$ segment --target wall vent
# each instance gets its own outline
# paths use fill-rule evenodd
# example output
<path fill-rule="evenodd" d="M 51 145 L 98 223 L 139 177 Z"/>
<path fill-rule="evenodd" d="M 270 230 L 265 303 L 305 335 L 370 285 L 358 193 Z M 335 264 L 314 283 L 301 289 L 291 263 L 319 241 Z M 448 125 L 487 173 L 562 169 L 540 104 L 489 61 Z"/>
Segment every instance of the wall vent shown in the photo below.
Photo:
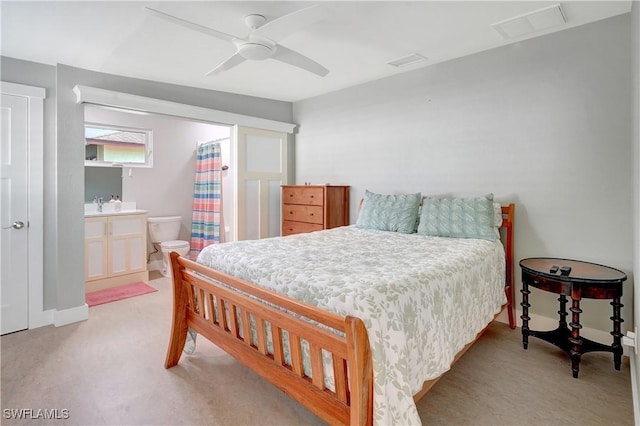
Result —
<path fill-rule="evenodd" d="M 557 26 L 566 24 L 567 20 L 560 4 L 550 6 L 528 13 L 492 24 L 490 25 L 506 39 L 518 37 Z"/>
<path fill-rule="evenodd" d="M 419 62 L 426 61 L 427 58 L 417 53 L 415 53 L 399 58 L 393 60 L 386 63 L 398 68 L 414 64 Z"/>

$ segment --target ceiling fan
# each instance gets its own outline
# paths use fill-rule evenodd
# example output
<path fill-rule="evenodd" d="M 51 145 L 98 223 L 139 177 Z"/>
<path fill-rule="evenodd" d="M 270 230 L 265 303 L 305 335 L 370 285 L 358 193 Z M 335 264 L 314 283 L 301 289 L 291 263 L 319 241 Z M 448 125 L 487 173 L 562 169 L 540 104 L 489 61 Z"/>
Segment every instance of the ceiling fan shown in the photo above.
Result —
<path fill-rule="evenodd" d="M 246 60 L 263 60 L 271 58 L 297 67 L 323 77 L 327 75 L 329 70 L 311 59 L 278 43 L 282 39 L 294 32 L 312 24 L 329 16 L 328 11 L 323 7 L 315 5 L 284 15 L 267 23 L 264 15 L 252 14 L 245 17 L 245 23 L 250 29 L 249 34 L 243 37 L 238 37 L 195 23 L 180 18 L 146 6 L 148 12 L 158 17 L 181 26 L 233 43 L 237 49 L 236 53 L 210 71 L 207 75 L 214 75 L 230 69 L 240 64 Z"/>

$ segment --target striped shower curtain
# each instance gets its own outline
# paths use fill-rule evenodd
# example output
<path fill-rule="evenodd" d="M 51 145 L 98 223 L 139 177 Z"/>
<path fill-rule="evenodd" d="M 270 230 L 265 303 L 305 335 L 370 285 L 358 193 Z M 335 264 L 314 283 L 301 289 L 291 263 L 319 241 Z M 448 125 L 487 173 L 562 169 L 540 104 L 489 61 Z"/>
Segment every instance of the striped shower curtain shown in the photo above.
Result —
<path fill-rule="evenodd" d="M 220 233 L 222 218 L 222 205 L 221 182 L 222 172 L 220 143 L 208 143 L 199 146 L 197 150 L 197 158 L 195 176 L 191 239 L 190 248 L 190 257 L 194 260 L 203 248 L 212 244 L 221 242 Z"/>

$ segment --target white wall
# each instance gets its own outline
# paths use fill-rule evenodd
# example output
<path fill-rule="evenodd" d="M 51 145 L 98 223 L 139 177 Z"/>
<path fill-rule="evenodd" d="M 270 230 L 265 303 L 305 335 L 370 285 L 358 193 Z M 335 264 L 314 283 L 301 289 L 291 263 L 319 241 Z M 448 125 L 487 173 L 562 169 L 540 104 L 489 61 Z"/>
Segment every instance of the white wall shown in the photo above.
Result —
<path fill-rule="evenodd" d="M 148 217 L 179 215 L 183 218 L 179 239 L 189 241 L 191 232 L 192 208 L 194 186 L 197 144 L 230 137 L 230 127 L 186 120 L 179 118 L 159 115 L 134 113 L 114 110 L 92 105 L 85 105 L 85 118 L 88 122 L 153 130 L 153 168 L 123 168 L 122 201 L 135 201 L 139 209 L 148 210 Z M 222 157 L 223 164 L 230 164 L 229 138 L 223 142 Z M 230 182 L 231 174 L 224 172 L 225 188 Z M 228 192 L 229 202 L 223 203 L 223 207 L 232 207 L 231 192 Z M 160 259 L 160 255 L 155 255 L 152 260 Z"/>
<path fill-rule="evenodd" d="M 419 191 L 431 195 L 471 196 L 493 192 L 500 203 L 516 203 L 515 260 L 535 256 L 553 256 L 586 260 L 611 265 L 630 274 L 632 267 L 632 151 L 630 129 L 631 114 L 630 23 L 629 14 L 462 58 L 314 98 L 294 103 L 294 121 L 300 125 L 296 140 L 296 182 L 351 184 L 351 223 L 356 222 L 357 204 L 366 189 L 384 193 L 405 193 Z M 584 301 L 583 323 L 588 327 L 610 331 L 611 306 L 605 301 Z M 532 296 L 532 313 L 556 318 L 557 296 L 536 291 Z M 632 283 L 626 286 L 624 317 L 631 323 Z M 520 272 L 516 264 L 518 284 Z"/>

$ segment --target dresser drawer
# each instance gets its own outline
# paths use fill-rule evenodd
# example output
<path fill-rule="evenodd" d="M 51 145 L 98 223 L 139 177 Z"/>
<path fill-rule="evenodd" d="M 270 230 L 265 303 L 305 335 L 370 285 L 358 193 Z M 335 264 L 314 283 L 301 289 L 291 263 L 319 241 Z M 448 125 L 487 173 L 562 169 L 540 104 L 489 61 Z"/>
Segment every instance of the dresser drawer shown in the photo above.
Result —
<path fill-rule="evenodd" d="M 316 224 L 300 222 L 290 221 L 284 220 L 282 227 L 282 235 L 284 236 L 301 233 L 306 233 L 310 232 L 323 230 L 323 226 L 320 224 Z"/>
<path fill-rule="evenodd" d="M 322 206 L 324 202 L 323 198 L 324 188 L 322 187 L 298 186 L 294 187 L 283 187 L 283 203 L 292 204 L 317 205 Z"/>
<path fill-rule="evenodd" d="M 293 221 L 313 223 L 323 225 L 323 210 L 322 206 L 288 204 L 284 204 L 282 215 L 284 221 Z"/>

